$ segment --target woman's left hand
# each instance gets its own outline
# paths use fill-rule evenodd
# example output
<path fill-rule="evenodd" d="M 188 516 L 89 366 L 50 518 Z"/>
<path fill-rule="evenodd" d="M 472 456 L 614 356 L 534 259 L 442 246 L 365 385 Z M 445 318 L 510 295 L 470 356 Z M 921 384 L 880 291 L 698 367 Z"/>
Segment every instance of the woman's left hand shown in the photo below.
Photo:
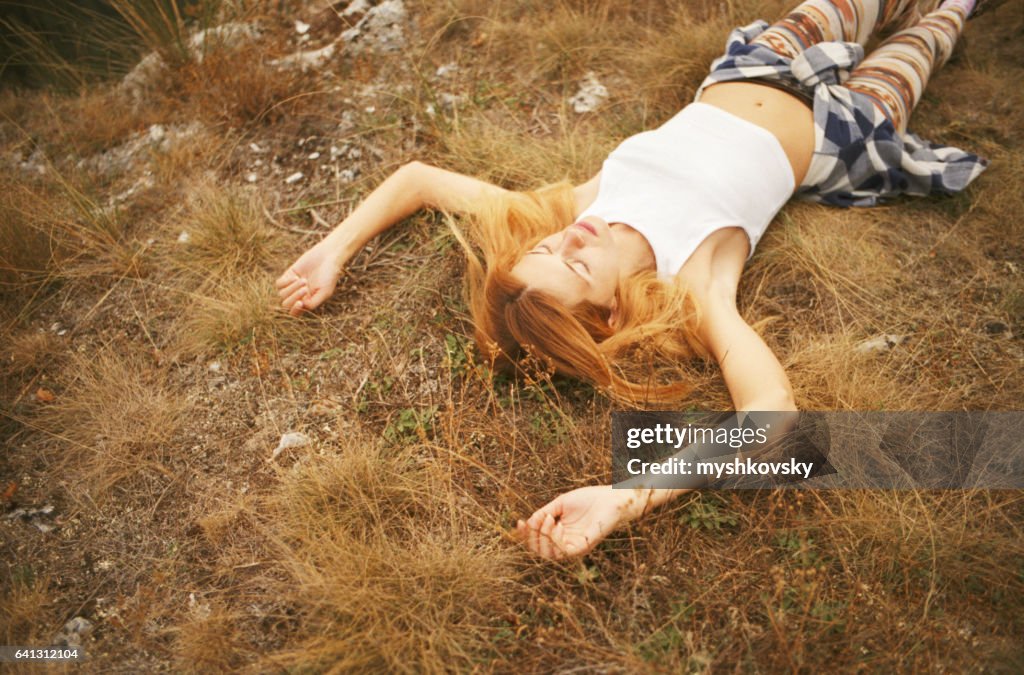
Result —
<path fill-rule="evenodd" d="M 611 485 L 583 487 L 563 494 L 538 510 L 527 521 L 519 520 L 516 528 L 517 534 L 529 550 L 546 558 L 559 559 L 583 555 L 589 552 L 615 528 L 641 515 L 635 491 L 628 489 L 614 490 Z"/>

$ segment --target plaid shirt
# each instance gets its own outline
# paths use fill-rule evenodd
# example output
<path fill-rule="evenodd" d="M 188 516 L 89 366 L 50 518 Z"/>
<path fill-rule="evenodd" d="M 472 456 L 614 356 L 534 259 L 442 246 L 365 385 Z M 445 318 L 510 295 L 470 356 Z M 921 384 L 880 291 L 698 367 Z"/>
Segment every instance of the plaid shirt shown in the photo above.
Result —
<path fill-rule="evenodd" d="M 760 44 L 750 43 L 769 26 L 763 20 L 733 30 L 728 37 L 725 54 L 713 62 L 710 73 L 697 92 L 698 100 L 704 88 L 714 83 L 753 79 L 763 79 L 812 98 L 815 129 L 815 151 L 805 180 L 795 193 L 798 197 L 839 206 L 873 206 L 883 199 L 901 194 L 922 195 L 933 193 L 951 193 L 961 190 L 986 168 L 987 160 L 959 149 L 930 143 L 908 132 L 900 133 L 869 97 L 842 86 L 849 73 L 864 57 L 863 49 L 858 43 L 831 41 L 813 45 L 791 60 Z"/>

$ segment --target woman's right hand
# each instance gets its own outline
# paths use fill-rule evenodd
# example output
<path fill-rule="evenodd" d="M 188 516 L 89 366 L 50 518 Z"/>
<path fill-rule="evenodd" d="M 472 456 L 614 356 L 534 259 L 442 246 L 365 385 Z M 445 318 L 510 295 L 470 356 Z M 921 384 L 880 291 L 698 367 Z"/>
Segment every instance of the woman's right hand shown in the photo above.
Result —
<path fill-rule="evenodd" d="M 276 281 L 276 285 L 282 306 L 291 316 L 297 316 L 303 312 L 317 307 L 334 293 L 345 260 L 340 259 L 338 247 L 328 238 L 315 245 L 298 258 Z"/>

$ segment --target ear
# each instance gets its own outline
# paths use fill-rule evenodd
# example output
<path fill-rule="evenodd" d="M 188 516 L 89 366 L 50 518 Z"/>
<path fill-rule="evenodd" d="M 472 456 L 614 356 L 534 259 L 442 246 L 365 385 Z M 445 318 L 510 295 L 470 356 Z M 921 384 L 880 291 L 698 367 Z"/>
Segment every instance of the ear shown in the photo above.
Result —
<path fill-rule="evenodd" d="M 613 298 L 611 302 L 608 323 L 609 327 L 615 330 L 617 330 L 620 317 L 617 298 Z"/>

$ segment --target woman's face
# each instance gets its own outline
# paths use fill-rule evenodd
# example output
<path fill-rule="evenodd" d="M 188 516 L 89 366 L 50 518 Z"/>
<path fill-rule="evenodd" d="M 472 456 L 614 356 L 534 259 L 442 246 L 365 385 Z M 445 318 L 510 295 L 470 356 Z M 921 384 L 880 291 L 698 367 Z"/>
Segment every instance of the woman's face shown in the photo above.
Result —
<path fill-rule="evenodd" d="M 619 255 L 609 225 L 597 217 L 577 222 L 543 239 L 513 267 L 512 274 L 529 288 L 544 291 L 571 308 L 585 300 L 604 308 L 614 308 L 614 299 L 620 273 Z"/>

